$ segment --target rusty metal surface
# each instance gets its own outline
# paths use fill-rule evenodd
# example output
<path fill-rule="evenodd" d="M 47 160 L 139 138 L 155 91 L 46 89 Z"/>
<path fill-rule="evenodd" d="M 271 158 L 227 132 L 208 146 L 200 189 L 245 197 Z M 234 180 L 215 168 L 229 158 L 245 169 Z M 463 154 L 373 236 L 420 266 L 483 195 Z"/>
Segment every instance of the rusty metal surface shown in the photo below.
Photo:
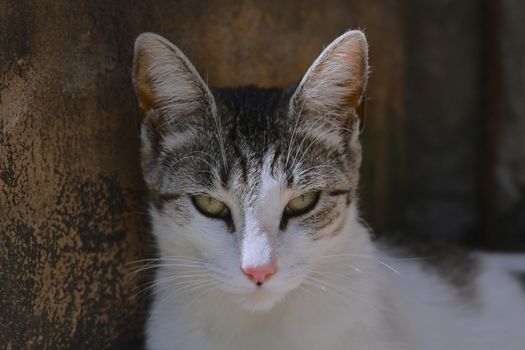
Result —
<path fill-rule="evenodd" d="M 401 10 L 396 0 L 370 4 L 366 1 L 335 1 L 320 3 L 316 1 L 204 1 L 200 2 L 180 1 L 58 1 L 39 2 L 4 0 L 0 3 L 0 327 L 0 349 L 139 349 L 145 309 L 145 298 L 133 298 L 140 278 L 126 280 L 127 263 L 148 255 L 150 238 L 144 216 L 143 189 L 138 161 L 137 114 L 129 73 L 134 38 L 142 31 L 154 31 L 164 35 L 181 47 L 212 85 L 223 86 L 253 84 L 264 86 L 282 86 L 298 80 L 326 44 L 346 29 L 358 27 L 366 29 L 371 45 L 371 59 L 374 72 L 371 82 L 367 132 L 374 146 L 365 150 L 369 163 L 365 166 L 369 181 L 367 191 L 376 203 L 383 203 L 388 197 L 388 163 L 392 141 L 398 148 L 403 102 L 403 58 Z M 385 208 L 371 206 L 379 223 Z"/>

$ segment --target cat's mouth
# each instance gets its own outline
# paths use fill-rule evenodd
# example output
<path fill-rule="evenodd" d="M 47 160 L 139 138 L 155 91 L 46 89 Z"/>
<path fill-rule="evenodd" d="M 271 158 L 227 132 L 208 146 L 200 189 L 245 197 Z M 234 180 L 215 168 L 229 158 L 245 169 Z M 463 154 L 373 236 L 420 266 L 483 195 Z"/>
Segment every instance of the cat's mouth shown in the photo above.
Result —
<path fill-rule="evenodd" d="M 281 300 L 282 296 L 277 293 L 273 292 L 269 289 L 263 286 L 254 288 L 254 289 L 246 293 L 244 293 L 236 297 L 237 302 L 245 309 L 251 311 L 265 311 L 269 310 Z"/>

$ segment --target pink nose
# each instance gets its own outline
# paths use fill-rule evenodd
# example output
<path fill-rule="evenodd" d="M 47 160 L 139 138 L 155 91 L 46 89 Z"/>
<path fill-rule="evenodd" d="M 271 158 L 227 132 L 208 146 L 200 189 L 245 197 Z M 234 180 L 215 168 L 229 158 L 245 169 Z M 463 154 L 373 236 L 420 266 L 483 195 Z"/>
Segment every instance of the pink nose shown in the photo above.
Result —
<path fill-rule="evenodd" d="M 267 265 L 253 267 L 249 266 L 241 269 L 246 276 L 258 286 L 260 286 L 272 276 L 276 271 L 276 264 L 271 264 Z"/>

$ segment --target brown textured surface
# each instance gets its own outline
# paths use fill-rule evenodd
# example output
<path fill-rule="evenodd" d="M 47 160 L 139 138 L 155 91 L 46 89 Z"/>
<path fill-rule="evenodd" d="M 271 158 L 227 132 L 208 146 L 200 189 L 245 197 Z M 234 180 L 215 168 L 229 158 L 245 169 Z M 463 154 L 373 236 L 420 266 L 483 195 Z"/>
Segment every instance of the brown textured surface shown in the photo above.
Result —
<path fill-rule="evenodd" d="M 398 138 L 391 137 L 402 113 L 402 57 L 400 9 L 396 0 L 370 4 L 366 1 L 336 1 L 321 3 L 314 1 L 203 1 L 199 2 L 181 1 L 58 1 L 38 2 L 3 0 L 0 5 L 0 300 L 0 348 L 13 349 L 31 348 L 40 349 L 128 349 L 139 347 L 144 308 L 142 299 L 132 298 L 138 279 L 126 282 L 126 262 L 145 256 L 148 237 L 143 215 L 144 209 L 137 150 L 136 105 L 129 77 L 133 40 L 140 31 L 155 31 L 167 37 L 183 49 L 212 85 L 227 86 L 254 84 L 265 86 L 281 86 L 298 80 L 325 45 L 347 28 L 365 28 L 371 44 L 371 60 L 374 72 L 371 82 L 367 132 L 375 145 L 366 149 L 370 184 L 366 190 L 381 204 L 389 192 L 383 185 L 390 174 L 386 170 L 392 141 L 397 148 Z M 370 206 L 380 222 L 384 208 Z"/>
<path fill-rule="evenodd" d="M 141 305 L 129 298 L 133 293 L 133 282 L 125 282 L 123 278 L 126 273 L 124 263 L 138 258 L 143 250 L 140 213 L 141 184 L 136 151 L 137 141 L 133 118 L 135 114 L 132 93 L 128 87 L 128 42 L 119 42 L 115 26 L 98 7 L 86 8 L 65 2 L 34 6 L 15 1 L 2 4 L 1 24 L 2 40 L 0 95 L 1 114 L 0 201 L 1 222 L 0 255 L 0 348 L 14 349 L 29 348 L 39 349 L 82 348 L 97 349 L 115 347 L 125 348 L 139 340 Z"/>

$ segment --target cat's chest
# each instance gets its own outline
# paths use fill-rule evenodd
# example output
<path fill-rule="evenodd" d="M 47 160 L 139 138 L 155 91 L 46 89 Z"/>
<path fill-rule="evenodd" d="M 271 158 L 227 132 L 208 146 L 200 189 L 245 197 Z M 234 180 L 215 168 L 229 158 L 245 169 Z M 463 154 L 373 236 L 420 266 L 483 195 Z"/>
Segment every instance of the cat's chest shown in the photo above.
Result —
<path fill-rule="evenodd" d="M 309 298 L 307 293 L 297 292 L 289 303 L 285 301 L 280 305 L 266 313 L 248 313 L 236 310 L 236 306 L 224 303 L 213 312 L 199 315 L 192 315 L 198 318 L 191 323 L 203 325 L 204 337 L 214 345 L 214 349 L 290 349 L 312 350 L 325 349 L 368 349 L 381 350 L 387 339 L 379 339 L 378 334 L 386 334 L 382 331 L 384 326 L 379 313 L 371 307 L 352 308 L 334 296 L 327 296 L 326 300 L 319 298 L 315 300 Z"/>

